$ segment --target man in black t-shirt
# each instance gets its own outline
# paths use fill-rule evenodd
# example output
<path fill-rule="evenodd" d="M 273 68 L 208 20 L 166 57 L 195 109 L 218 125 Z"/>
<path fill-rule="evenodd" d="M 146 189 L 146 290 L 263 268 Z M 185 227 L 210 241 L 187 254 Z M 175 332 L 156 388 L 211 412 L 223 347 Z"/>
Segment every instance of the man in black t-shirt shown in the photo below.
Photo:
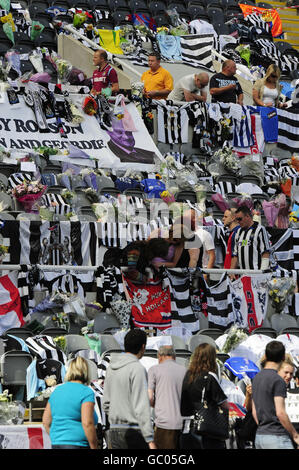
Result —
<path fill-rule="evenodd" d="M 239 82 L 235 77 L 236 69 L 236 63 L 231 60 L 226 60 L 222 65 L 222 72 L 216 74 L 211 77 L 210 82 L 210 92 L 212 99 L 212 103 L 218 102 L 229 103 L 235 103 L 243 105 L 243 91 Z"/>

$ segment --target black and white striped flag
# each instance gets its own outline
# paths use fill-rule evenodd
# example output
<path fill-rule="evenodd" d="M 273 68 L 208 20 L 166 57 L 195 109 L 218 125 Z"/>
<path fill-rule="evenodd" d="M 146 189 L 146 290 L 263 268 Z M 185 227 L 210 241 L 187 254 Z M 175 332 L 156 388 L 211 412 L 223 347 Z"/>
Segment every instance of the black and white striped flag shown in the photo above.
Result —
<path fill-rule="evenodd" d="M 208 315 L 209 327 L 220 328 L 229 328 L 235 321 L 235 316 L 233 308 L 233 301 L 231 292 L 231 288 L 228 276 L 225 272 L 215 286 L 206 286 L 206 290 L 207 306 Z"/>
<path fill-rule="evenodd" d="M 291 108 L 293 110 L 277 109 L 278 121 L 278 147 L 295 152 L 299 152 L 299 109 Z"/>
<path fill-rule="evenodd" d="M 190 291 L 191 287 L 191 273 L 190 273 L 184 269 L 177 269 L 165 269 L 165 276 L 163 280 L 164 285 L 169 287 L 170 290 L 171 300 L 172 320 L 180 321 L 182 325 L 191 332 L 195 332 L 200 329 L 199 322 L 195 315 L 192 308 Z"/>
<path fill-rule="evenodd" d="M 195 67 L 205 67 L 210 70 L 214 72 L 212 53 L 214 42 L 214 34 L 205 34 L 203 35 L 187 35 L 181 36 L 181 49 L 182 61 L 188 65 Z"/>

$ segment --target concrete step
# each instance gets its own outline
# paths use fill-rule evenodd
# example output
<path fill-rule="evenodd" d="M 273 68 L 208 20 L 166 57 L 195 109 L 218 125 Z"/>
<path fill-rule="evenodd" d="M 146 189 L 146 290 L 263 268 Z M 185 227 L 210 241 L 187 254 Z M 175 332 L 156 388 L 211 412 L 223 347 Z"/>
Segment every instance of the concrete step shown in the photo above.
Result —
<path fill-rule="evenodd" d="M 299 32 L 299 22 L 296 18 L 296 20 L 286 20 L 282 21 L 282 28 L 283 32 Z"/>

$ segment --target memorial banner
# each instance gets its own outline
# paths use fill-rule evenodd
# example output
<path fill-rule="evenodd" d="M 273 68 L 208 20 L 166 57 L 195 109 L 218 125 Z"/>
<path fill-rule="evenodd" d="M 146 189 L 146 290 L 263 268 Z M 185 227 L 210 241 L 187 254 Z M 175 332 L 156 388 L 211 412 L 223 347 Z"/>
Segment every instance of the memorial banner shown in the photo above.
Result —
<path fill-rule="evenodd" d="M 88 115 L 81 111 L 85 95 L 70 95 L 73 103 L 80 109 L 84 119 L 79 125 L 70 125 L 64 118 L 60 118 L 65 133 L 61 133 L 55 117 L 46 120 L 47 127 L 41 132 L 33 109 L 24 102 L 23 96 L 19 96 L 19 104 L 10 106 L 5 92 L 1 95 L 0 110 L 0 146 L 12 152 L 12 158 L 18 158 L 38 147 L 44 146 L 59 149 L 59 154 L 50 157 L 52 161 L 58 160 L 85 166 L 99 167 L 104 168 L 131 167 L 137 170 L 149 170 L 153 168 L 155 156 L 162 158 L 160 153 L 148 132 L 138 111 L 133 103 L 126 104 L 126 109 L 135 125 L 136 131 L 128 131 L 122 119 L 112 118 L 110 126 L 105 130 L 101 127 L 100 123 L 94 115 Z M 82 158 L 71 158 L 66 155 L 70 144 L 85 153 Z"/>

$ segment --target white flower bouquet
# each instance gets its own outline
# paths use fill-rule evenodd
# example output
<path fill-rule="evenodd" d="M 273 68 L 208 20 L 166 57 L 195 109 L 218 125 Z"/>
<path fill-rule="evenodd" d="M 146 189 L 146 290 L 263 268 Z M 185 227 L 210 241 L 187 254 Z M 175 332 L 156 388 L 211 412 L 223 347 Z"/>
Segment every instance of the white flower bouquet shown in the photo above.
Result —
<path fill-rule="evenodd" d="M 291 278 L 275 278 L 267 282 L 269 290 L 268 293 L 273 307 L 276 313 L 281 313 L 286 306 L 289 299 L 294 293 L 296 285 L 295 281 Z"/>
<path fill-rule="evenodd" d="M 238 346 L 241 342 L 245 341 L 248 337 L 248 335 L 240 328 L 235 325 L 233 325 L 229 330 L 224 344 L 222 348 L 222 352 L 227 354 Z"/>
<path fill-rule="evenodd" d="M 132 97 L 142 97 L 142 95 L 144 87 L 144 83 L 142 82 L 133 82 L 132 84 L 131 82 L 131 87 Z"/>
<path fill-rule="evenodd" d="M 240 170 L 240 163 L 238 158 L 234 153 L 232 148 L 226 146 L 214 153 L 214 160 L 219 158 L 219 162 L 222 164 L 226 171 L 231 172 L 235 174 L 238 174 Z"/>

